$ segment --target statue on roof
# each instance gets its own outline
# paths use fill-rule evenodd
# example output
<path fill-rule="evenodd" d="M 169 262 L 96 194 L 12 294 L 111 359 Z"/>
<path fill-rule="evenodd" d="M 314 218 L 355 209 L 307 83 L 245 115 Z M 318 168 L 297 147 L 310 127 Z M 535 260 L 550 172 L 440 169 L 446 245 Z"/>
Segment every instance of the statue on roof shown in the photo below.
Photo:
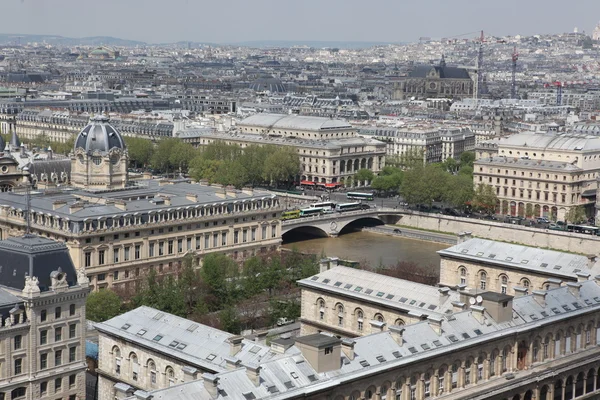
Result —
<path fill-rule="evenodd" d="M 32 277 L 26 274 L 25 279 L 25 284 L 22 293 L 23 296 L 30 297 L 36 294 L 40 294 L 39 282 L 38 278 L 34 276 Z"/>
<path fill-rule="evenodd" d="M 445 57 L 443 53 L 441 56 L 441 58 L 439 64 L 439 66 L 443 68 L 446 67 Z"/>

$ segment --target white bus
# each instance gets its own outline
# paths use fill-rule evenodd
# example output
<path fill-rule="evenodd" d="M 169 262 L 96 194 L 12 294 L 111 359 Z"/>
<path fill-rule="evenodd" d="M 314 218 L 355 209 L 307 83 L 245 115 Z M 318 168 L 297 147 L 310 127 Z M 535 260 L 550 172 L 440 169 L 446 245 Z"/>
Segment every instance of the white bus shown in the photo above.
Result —
<path fill-rule="evenodd" d="M 310 208 L 321 208 L 326 212 L 335 210 L 336 206 L 336 203 L 334 202 L 318 202 L 320 203 L 315 203 L 310 205 Z"/>
<path fill-rule="evenodd" d="M 358 210 L 362 209 L 362 205 L 359 201 L 354 203 L 349 203 L 337 204 L 336 207 L 336 211 L 341 212 L 354 210 Z"/>
<path fill-rule="evenodd" d="M 370 193 L 352 192 L 348 192 L 347 194 L 347 198 L 349 199 L 360 200 L 373 201 L 374 199 L 374 193 Z"/>

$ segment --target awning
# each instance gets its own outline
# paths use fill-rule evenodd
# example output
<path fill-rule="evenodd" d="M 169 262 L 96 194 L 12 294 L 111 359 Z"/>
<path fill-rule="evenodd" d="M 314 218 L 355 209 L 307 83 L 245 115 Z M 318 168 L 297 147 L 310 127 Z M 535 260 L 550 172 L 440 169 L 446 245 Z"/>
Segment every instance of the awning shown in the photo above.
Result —
<path fill-rule="evenodd" d="M 315 184 L 315 182 L 309 181 L 301 181 L 301 183 L 300 181 L 301 185 L 305 185 L 314 186 Z"/>
<path fill-rule="evenodd" d="M 596 189 L 589 189 L 584 191 L 583 191 L 581 195 L 583 197 L 595 197 L 596 195 Z"/>
<path fill-rule="evenodd" d="M 326 183 L 325 186 L 327 188 L 334 188 L 340 185 L 339 183 Z"/>

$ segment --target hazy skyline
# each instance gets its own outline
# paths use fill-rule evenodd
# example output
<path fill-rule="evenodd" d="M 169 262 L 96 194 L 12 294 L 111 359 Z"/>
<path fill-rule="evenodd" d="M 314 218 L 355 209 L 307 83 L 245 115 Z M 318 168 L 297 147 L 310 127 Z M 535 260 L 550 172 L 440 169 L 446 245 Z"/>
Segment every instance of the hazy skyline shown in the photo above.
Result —
<path fill-rule="evenodd" d="M 58 35 L 71 37 L 110 36 L 153 43 L 184 41 L 227 43 L 261 40 L 388 42 L 415 41 L 422 36 L 435 37 L 455 37 L 482 29 L 489 35 L 524 35 L 571 32 L 575 28 L 590 33 L 600 19 L 600 0 L 578 0 L 567 3 L 563 0 L 513 0 L 495 1 L 455 0 L 451 1 L 433 0 L 428 1 L 376 0 L 367 1 L 347 0 L 306 0 L 294 2 L 286 0 L 270 0 L 207 2 L 196 0 L 2 0 L 0 11 L 3 17 L 0 33 Z"/>

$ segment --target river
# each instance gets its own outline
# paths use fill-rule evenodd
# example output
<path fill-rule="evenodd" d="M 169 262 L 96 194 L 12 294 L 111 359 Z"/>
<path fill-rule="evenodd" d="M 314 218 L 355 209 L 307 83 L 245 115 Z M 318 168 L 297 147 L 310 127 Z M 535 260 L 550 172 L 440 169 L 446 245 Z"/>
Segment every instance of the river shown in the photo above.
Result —
<path fill-rule="evenodd" d="M 414 262 L 430 271 L 439 272 L 439 265 L 440 259 L 436 251 L 449 247 L 449 245 L 397 237 L 362 231 L 358 231 L 341 235 L 336 238 L 318 238 L 296 235 L 284 243 L 283 247 L 290 249 L 295 248 L 299 251 L 307 253 L 320 254 L 324 253 L 327 257 L 337 257 L 342 259 L 366 263 L 373 267 L 377 266 L 381 263 L 385 266 L 393 265 L 400 261 Z"/>

